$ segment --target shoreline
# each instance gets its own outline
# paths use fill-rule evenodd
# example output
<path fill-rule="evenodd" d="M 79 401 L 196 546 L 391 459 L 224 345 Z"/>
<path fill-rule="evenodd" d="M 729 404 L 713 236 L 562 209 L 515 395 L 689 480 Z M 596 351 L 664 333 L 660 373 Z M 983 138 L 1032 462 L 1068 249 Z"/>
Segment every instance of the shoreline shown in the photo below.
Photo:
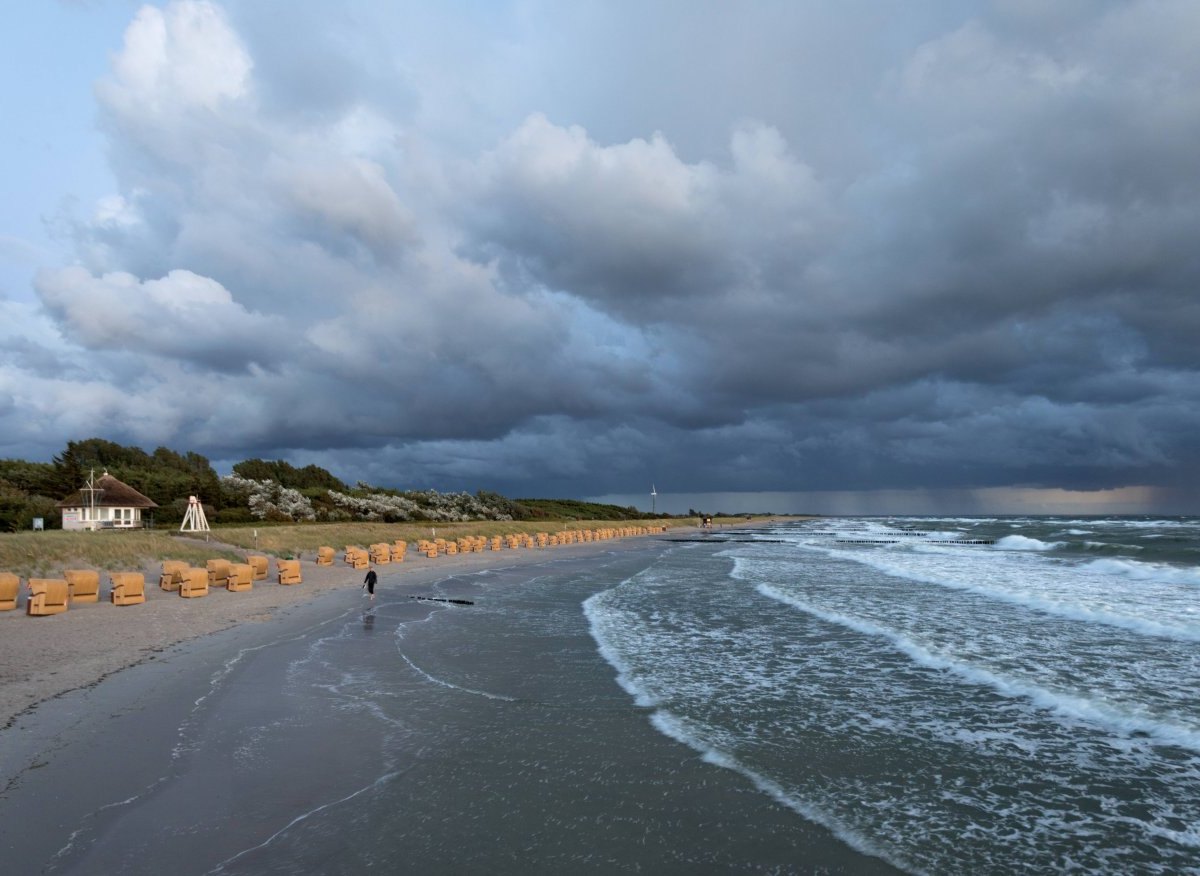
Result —
<path fill-rule="evenodd" d="M 580 597 L 626 579 L 664 553 L 698 547 L 694 531 L 558 547 L 443 557 L 381 567 L 373 605 L 361 594 L 362 571 L 334 566 L 294 587 L 274 585 L 169 604 L 167 592 L 155 600 L 167 611 L 220 603 L 237 608 L 260 589 L 266 595 L 248 624 L 215 609 L 184 638 L 147 646 L 147 634 L 170 636 L 160 625 L 136 625 L 107 656 L 134 661 L 24 707 L 0 733 L 0 815 L 22 818 L 23 828 L 0 842 L 5 859 L 28 871 L 156 873 L 171 866 L 198 873 L 257 874 L 271 861 L 292 867 L 335 859 L 342 874 L 422 860 L 424 871 L 559 872 L 567 864 L 631 872 L 651 860 L 677 873 L 752 861 L 767 868 L 892 874 L 895 870 L 750 787 L 737 771 L 715 769 L 690 747 L 658 729 L 620 687 L 577 610 Z M 422 595 L 474 600 L 473 609 L 409 598 Z M 44 648 L 20 663 L 48 669 Z M 713 531 L 712 548 L 733 539 Z M 489 825 L 487 830 L 463 832 L 463 824 Z M 77 673 L 97 665 L 80 657 Z M 113 618 L 137 617 L 111 606 Z"/>
<path fill-rule="evenodd" d="M 107 574 L 102 574 L 101 602 L 75 603 L 64 613 L 46 617 L 26 617 L 23 597 L 17 609 L 0 613 L 0 734 L 44 703 L 77 690 L 93 688 L 118 673 L 152 660 L 172 647 L 244 624 L 261 624 L 333 592 L 361 589 L 364 572 L 344 564 L 340 550 L 332 566 L 319 566 L 311 559 L 302 560 L 302 584 L 285 586 L 276 584 L 274 560 L 267 578 L 256 582 L 251 591 L 233 592 L 213 587 L 205 598 L 185 599 L 158 587 L 159 562 L 144 564 L 146 603 L 122 607 L 107 602 Z M 661 533 L 532 549 L 512 549 L 426 558 L 413 550 L 403 562 L 371 567 L 379 574 L 379 588 L 422 585 L 456 573 L 547 561 L 557 557 L 583 557 L 645 544 L 650 540 L 674 541 L 695 537 L 695 530 L 680 528 Z M 207 542 L 214 553 L 245 550 L 216 541 Z M 726 526 L 712 533 L 763 525 L 761 520 L 752 524 Z"/>

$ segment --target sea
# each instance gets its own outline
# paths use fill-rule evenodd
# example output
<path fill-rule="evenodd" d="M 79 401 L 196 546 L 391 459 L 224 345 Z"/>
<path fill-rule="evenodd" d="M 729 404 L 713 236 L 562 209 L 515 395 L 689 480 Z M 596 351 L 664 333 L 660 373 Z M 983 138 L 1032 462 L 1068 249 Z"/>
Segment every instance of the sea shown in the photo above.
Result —
<path fill-rule="evenodd" d="M 107 759 L 61 749 L 57 760 L 25 781 L 87 764 L 88 787 L 60 814 L 75 830 L 34 873 L 649 873 L 1200 874 L 1200 518 L 892 517 L 809 520 L 705 531 L 588 557 L 548 551 L 546 562 L 446 575 L 416 594 L 383 573 L 375 604 L 349 593 L 332 609 L 232 650 L 205 642 L 164 661 L 177 678 L 168 697 L 149 684 L 102 728 Z"/>
<path fill-rule="evenodd" d="M 1200 520 L 1024 518 L 908 518 L 821 520 L 738 534 L 720 548 L 681 549 L 584 603 L 594 637 L 624 689 L 660 732 L 694 749 L 717 768 L 730 770 L 801 818 L 823 825 L 850 846 L 912 873 L 1200 873 Z"/>

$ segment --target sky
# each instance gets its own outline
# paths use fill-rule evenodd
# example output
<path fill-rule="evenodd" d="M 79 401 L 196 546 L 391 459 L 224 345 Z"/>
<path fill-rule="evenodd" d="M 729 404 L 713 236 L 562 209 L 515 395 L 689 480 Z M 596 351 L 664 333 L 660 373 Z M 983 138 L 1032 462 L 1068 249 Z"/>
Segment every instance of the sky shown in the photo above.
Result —
<path fill-rule="evenodd" d="M 607 499 L 661 509 L 846 513 L 1198 513 L 1200 478 L 1200 5 L 1190 0 L 913 0 L 789 0 L 785 2 L 480 0 L 438 3 L 301 0 L 181 0 L 143 5 L 122 0 L 57 0 L 6 5 L 0 55 L 0 457 L 44 460 L 83 437 L 204 453 L 220 472 L 250 456 L 321 465 L 347 481 L 402 488 Z"/>

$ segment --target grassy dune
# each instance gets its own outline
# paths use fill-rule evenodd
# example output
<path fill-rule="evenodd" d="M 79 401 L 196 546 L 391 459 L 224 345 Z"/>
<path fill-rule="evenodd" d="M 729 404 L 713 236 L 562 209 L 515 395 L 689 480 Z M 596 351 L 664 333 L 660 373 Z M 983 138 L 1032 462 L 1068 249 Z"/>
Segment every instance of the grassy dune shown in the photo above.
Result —
<path fill-rule="evenodd" d="M 695 528 L 698 520 L 684 518 L 654 521 L 553 521 L 476 521 L 465 523 L 373 523 L 363 522 L 222 527 L 212 530 L 210 546 L 190 534 L 185 537 L 176 531 L 27 532 L 0 534 L 0 569 L 26 577 L 57 576 L 69 568 L 92 568 L 108 571 L 133 570 L 171 558 L 199 565 L 214 557 L 237 559 L 254 550 L 274 556 L 304 556 L 311 558 L 319 546 L 328 545 L 340 552 L 348 545 L 364 546 L 403 539 L 410 542 L 430 537 L 432 526 L 439 537 L 452 538 L 469 535 L 493 536 L 510 533 L 588 529 L 658 523 L 674 528 Z M 714 519 L 714 523 L 746 523 L 743 517 Z"/>
<path fill-rule="evenodd" d="M 235 559 L 239 556 L 230 550 L 193 544 L 175 537 L 175 533 L 160 531 L 116 532 L 112 531 L 82 532 L 49 531 L 0 534 L 0 571 L 12 572 L 24 577 L 59 577 L 64 569 L 91 568 L 107 571 L 137 570 L 163 559 L 178 559 L 202 566 L 207 559 L 217 557 Z"/>

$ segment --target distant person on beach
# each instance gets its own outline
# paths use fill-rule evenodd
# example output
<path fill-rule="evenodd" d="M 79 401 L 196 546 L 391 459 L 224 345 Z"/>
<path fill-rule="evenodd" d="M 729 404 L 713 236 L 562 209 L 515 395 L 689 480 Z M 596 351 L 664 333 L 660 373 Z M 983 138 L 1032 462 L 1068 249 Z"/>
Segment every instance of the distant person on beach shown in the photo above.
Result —
<path fill-rule="evenodd" d="M 374 569 L 369 569 L 364 580 L 364 586 L 370 595 L 370 600 L 374 601 L 374 591 L 377 580 L 377 575 Z"/>

